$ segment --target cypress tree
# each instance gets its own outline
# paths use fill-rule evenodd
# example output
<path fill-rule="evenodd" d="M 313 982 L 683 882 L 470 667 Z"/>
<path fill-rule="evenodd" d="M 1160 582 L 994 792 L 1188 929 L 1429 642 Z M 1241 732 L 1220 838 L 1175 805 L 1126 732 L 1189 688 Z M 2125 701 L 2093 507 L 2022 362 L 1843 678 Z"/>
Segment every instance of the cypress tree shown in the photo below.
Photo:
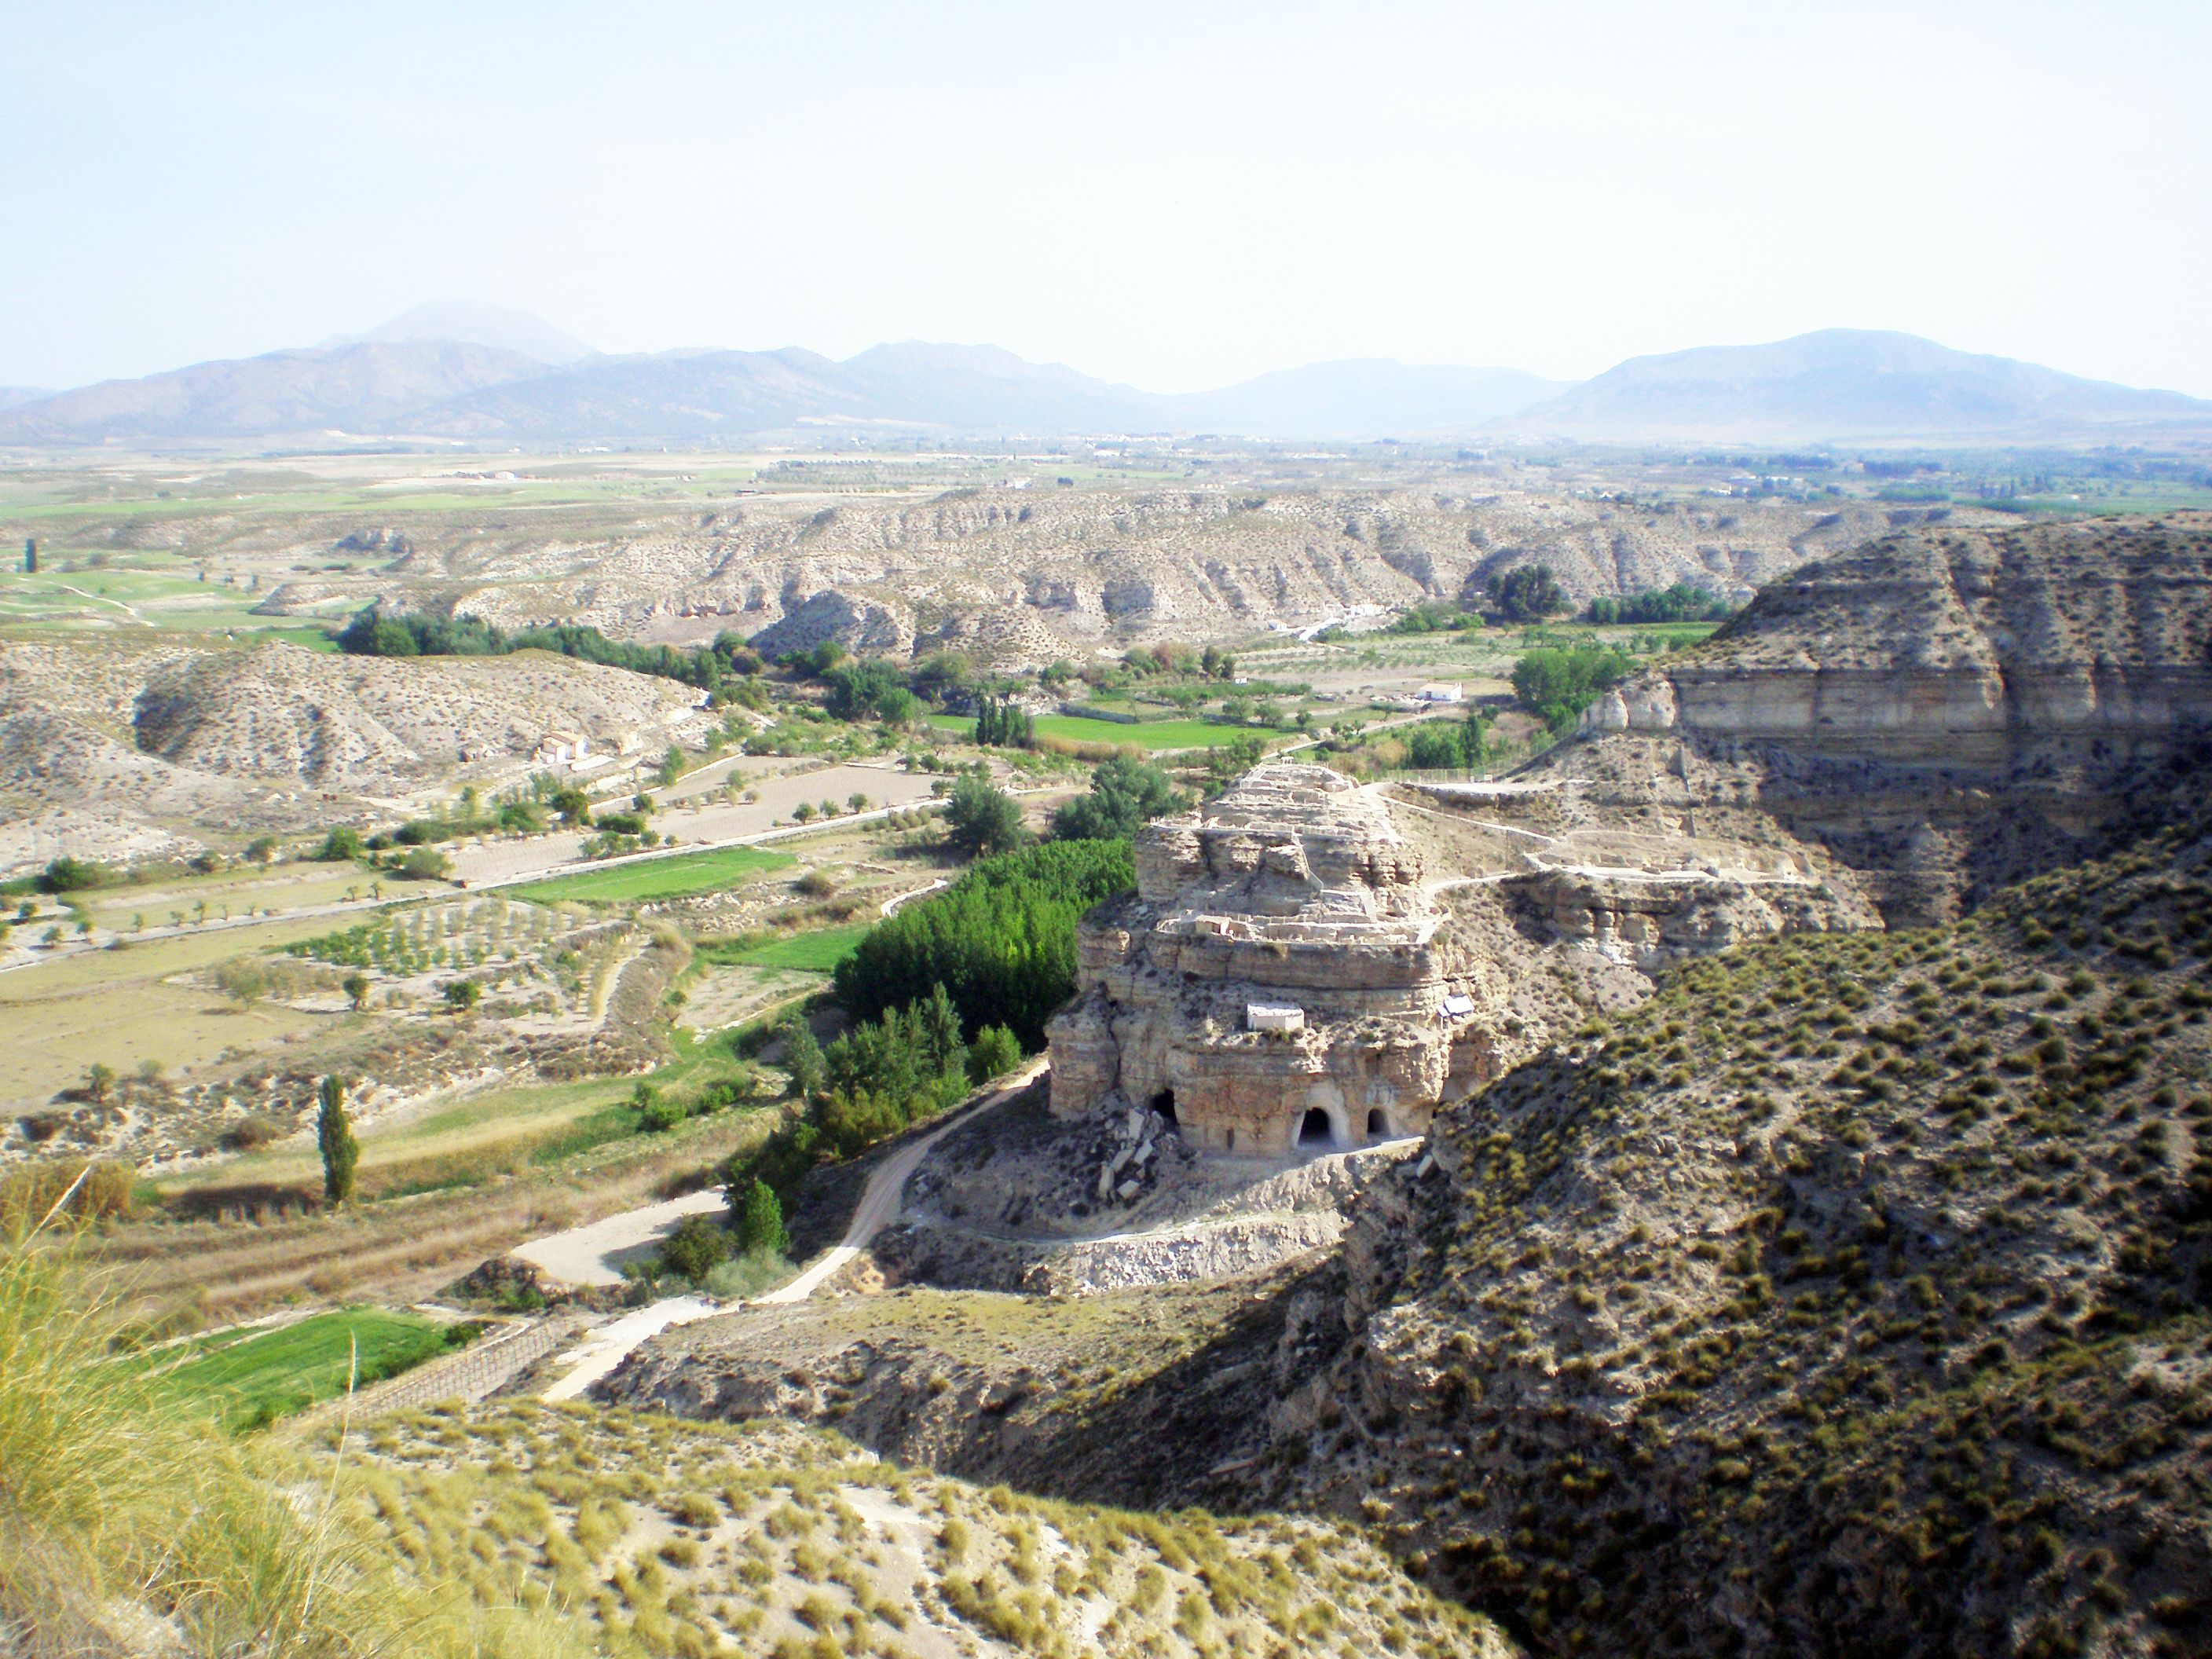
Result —
<path fill-rule="evenodd" d="M 780 1256 L 787 1253 L 789 1243 L 780 1202 L 774 1190 L 763 1181 L 756 1176 L 746 1196 L 739 1223 L 740 1252 L 746 1255 L 763 1249 Z"/>
<path fill-rule="evenodd" d="M 939 1077 L 954 1076 L 964 1073 L 966 1055 L 960 1018 L 941 980 L 933 985 L 928 999 L 919 1006 L 919 1036 Z"/>
<path fill-rule="evenodd" d="M 785 1066 L 797 1091 L 804 1097 L 819 1092 L 825 1080 L 825 1066 L 822 1051 L 805 1018 L 795 1012 L 785 1023 Z"/>
<path fill-rule="evenodd" d="M 343 1204 L 353 1195 L 359 1149 L 344 1108 L 344 1084 L 335 1075 L 325 1075 L 319 1086 L 318 1139 L 324 1166 L 326 1200 L 332 1204 Z"/>

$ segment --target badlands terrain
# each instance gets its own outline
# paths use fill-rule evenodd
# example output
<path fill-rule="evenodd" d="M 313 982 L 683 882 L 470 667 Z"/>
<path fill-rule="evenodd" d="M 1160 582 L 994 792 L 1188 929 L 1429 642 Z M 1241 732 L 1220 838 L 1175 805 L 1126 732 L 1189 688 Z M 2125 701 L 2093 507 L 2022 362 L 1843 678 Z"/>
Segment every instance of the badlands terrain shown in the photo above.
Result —
<path fill-rule="evenodd" d="M 236 848 L 260 835 L 413 814 L 468 781 L 493 791 L 526 778 L 548 732 L 572 731 L 631 763 L 703 736 L 682 684 L 533 658 L 393 665 L 325 659 L 331 635 L 368 605 L 393 615 L 476 617 L 505 629 L 581 623 L 619 641 L 695 647 L 732 635 L 770 656 L 830 641 L 901 662 L 949 648 L 980 665 L 1017 672 L 1167 641 L 1270 644 L 1335 624 L 1370 628 L 1420 602 L 1476 605 L 1510 570 L 1544 564 L 1575 603 L 1693 583 L 1730 600 L 1800 562 L 1931 512 L 1961 525 L 1997 520 L 1970 505 L 1882 501 L 1884 484 L 1834 457 L 1729 458 L 1532 465 L 1466 451 L 1292 453 L 1163 442 L 1089 453 L 471 459 L 335 456 L 278 463 L 118 461 L 10 466 L 0 481 L 0 536 L 39 545 L 40 571 L 0 574 L 0 863 L 30 868 L 60 853 L 127 861 Z"/>
<path fill-rule="evenodd" d="M 1626 684 L 1572 741 L 1499 785 L 1393 788 L 1390 814 L 1429 875 L 1474 874 L 1468 931 L 1519 988 L 1478 1014 L 1498 1036 L 1504 1070 L 1396 1155 L 1328 1153 L 1300 1184 L 1253 1168 L 1245 1187 L 1157 1155 L 1101 1237 L 1087 1175 L 1166 1126 L 1052 1119 L 1034 1099 L 944 1140 L 916 1177 L 921 1206 L 877 1249 L 875 1270 L 906 1285 L 789 1316 L 765 1309 L 690 1325 L 651 1344 L 605 1384 L 610 1397 L 701 1416 L 844 1423 L 873 1446 L 972 1478 L 1121 1504 L 1320 1507 L 1382 1526 L 1406 1560 L 1541 1651 L 2200 1651 L 2208 1428 L 2205 1006 L 2204 617 L 2212 526 L 2172 523 L 1893 536 L 1778 583 L 1715 641 Z M 1911 635 L 1873 634 L 1885 615 L 1915 618 Z"/>
<path fill-rule="evenodd" d="M 0 1203 L 20 1217 L 88 1167 L 83 1252 L 155 1384 L 218 1409 L 400 1585 L 514 1623 L 478 1650 L 799 1654 L 2191 1653 L 2212 1646 L 2207 981 L 2212 518 L 1987 508 L 1947 461 L 1909 489 L 1809 458 L 1489 459 L 1473 452 L 1304 455 L 1167 446 L 1132 453 L 330 459 L 246 465 L 122 460 L 8 479 L 40 568 L 0 578 L 14 890 L 0 1000 L 15 1028 Z M 333 636 L 371 605 L 386 619 L 583 623 L 617 644 L 714 647 L 702 682 L 555 653 L 349 655 Z M 112 1590 L 63 1595 L 86 1652 L 159 1651 L 127 1627 L 169 1565 L 118 1549 Z M 1690 583 L 1741 611 L 1723 623 L 1580 621 L 1586 605 Z M 314 1122 L 324 1079 L 344 1083 L 362 1154 L 349 1200 L 329 1205 Z M 1066 1010 L 1032 1058 L 985 997 L 1013 963 Z M 1548 618 L 1498 615 L 1507 575 L 1542 564 L 1563 590 Z M 343 1400 L 363 1337 L 397 1322 L 416 1346 Z M 1528 689 L 1546 663 L 1599 669 L 1565 708 Z"/>

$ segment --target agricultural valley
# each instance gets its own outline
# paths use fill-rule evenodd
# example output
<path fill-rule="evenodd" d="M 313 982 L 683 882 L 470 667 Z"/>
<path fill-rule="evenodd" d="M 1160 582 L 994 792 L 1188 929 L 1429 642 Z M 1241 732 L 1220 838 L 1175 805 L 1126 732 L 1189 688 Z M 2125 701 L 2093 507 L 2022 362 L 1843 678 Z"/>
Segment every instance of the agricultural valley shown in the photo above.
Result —
<path fill-rule="evenodd" d="M 0 1656 L 260 1652 L 674 1656 L 2196 1654 L 2212 1639 L 2212 489 L 2194 449 L 1587 441 L 1571 434 L 1328 443 L 1197 435 L 856 437 L 809 428 L 587 447 L 532 424 L 541 380 L 488 356 L 404 437 L 246 449 L 237 433 L 76 445 L 124 391 L 23 404 L 0 462 L 0 1426 L 61 1471 L 38 1490 L 0 1474 Z"/>

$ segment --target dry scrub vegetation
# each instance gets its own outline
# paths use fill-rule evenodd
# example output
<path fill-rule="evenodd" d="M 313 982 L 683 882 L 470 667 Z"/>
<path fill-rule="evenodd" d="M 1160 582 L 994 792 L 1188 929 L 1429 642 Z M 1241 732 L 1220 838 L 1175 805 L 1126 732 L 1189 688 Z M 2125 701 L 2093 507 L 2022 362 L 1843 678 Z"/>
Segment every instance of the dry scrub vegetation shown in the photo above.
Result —
<path fill-rule="evenodd" d="M 2104 863 L 2038 878 L 1958 925 L 1916 932 L 1796 938 L 1688 966 L 1643 1008 L 1522 1067 L 1437 1123 L 1437 1172 L 1398 1189 L 1402 1220 L 1374 1215 L 1355 1256 L 1364 1340 L 1293 1413 L 1295 1481 L 1391 1522 L 1448 1583 L 1555 1650 L 1706 1653 L 1726 1643 L 1765 1652 L 2202 1652 L 2212 1637 L 2212 843 L 2199 828 L 2168 830 Z"/>
<path fill-rule="evenodd" d="M 1261 1656 L 1469 1655 L 1503 1651 L 1486 1623 L 1420 1590 L 1355 1530 L 1312 1520 L 1143 1515 L 1040 1500 L 900 1469 L 833 1435 L 767 1424 L 731 1428 L 605 1408 L 495 1403 L 468 1413 L 407 1413 L 374 1425 L 361 1490 L 401 1554 L 425 1580 L 465 1585 L 483 1604 L 564 1607 L 591 1619 L 603 1649 L 617 1655 L 759 1654 L 789 1659 L 997 1653 Z"/>
<path fill-rule="evenodd" d="M 223 1435 L 207 1413 L 164 1391 L 149 1372 L 115 1357 L 125 1328 L 113 1305 L 84 1295 L 63 1247 L 0 1242 L 0 1650 L 23 1659 L 108 1659 L 108 1656 L 289 1654 L 314 1659 L 428 1656 L 433 1659 L 554 1659 L 589 1650 L 575 1629 L 539 1613 L 474 1602 L 452 1588 L 407 1572 L 371 1523 L 343 1468 Z"/>

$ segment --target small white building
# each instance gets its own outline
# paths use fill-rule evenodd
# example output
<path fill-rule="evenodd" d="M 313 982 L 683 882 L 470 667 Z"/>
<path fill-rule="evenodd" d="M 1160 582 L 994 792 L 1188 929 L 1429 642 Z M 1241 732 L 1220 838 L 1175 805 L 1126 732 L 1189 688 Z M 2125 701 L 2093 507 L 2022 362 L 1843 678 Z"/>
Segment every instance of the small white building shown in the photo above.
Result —
<path fill-rule="evenodd" d="M 533 757 L 537 763 L 549 764 L 570 764 L 586 758 L 588 755 L 590 740 L 587 734 L 570 730 L 556 730 L 548 732 L 542 739 Z"/>
<path fill-rule="evenodd" d="M 1415 692 L 1415 702 L 1431 704 L 1456 704 L 1464 701 L 1463 683 L 1433 682 L 1423 684 Z"/>
<path fill-rule="evenodd" d="M 1298 1006 L 1254 1002 L 1247 1005 L 1248 1029 L 1254 1031 L 1292 1032 L 1302 1030 L 1304 1025 L 1304 1009 Z"/>

